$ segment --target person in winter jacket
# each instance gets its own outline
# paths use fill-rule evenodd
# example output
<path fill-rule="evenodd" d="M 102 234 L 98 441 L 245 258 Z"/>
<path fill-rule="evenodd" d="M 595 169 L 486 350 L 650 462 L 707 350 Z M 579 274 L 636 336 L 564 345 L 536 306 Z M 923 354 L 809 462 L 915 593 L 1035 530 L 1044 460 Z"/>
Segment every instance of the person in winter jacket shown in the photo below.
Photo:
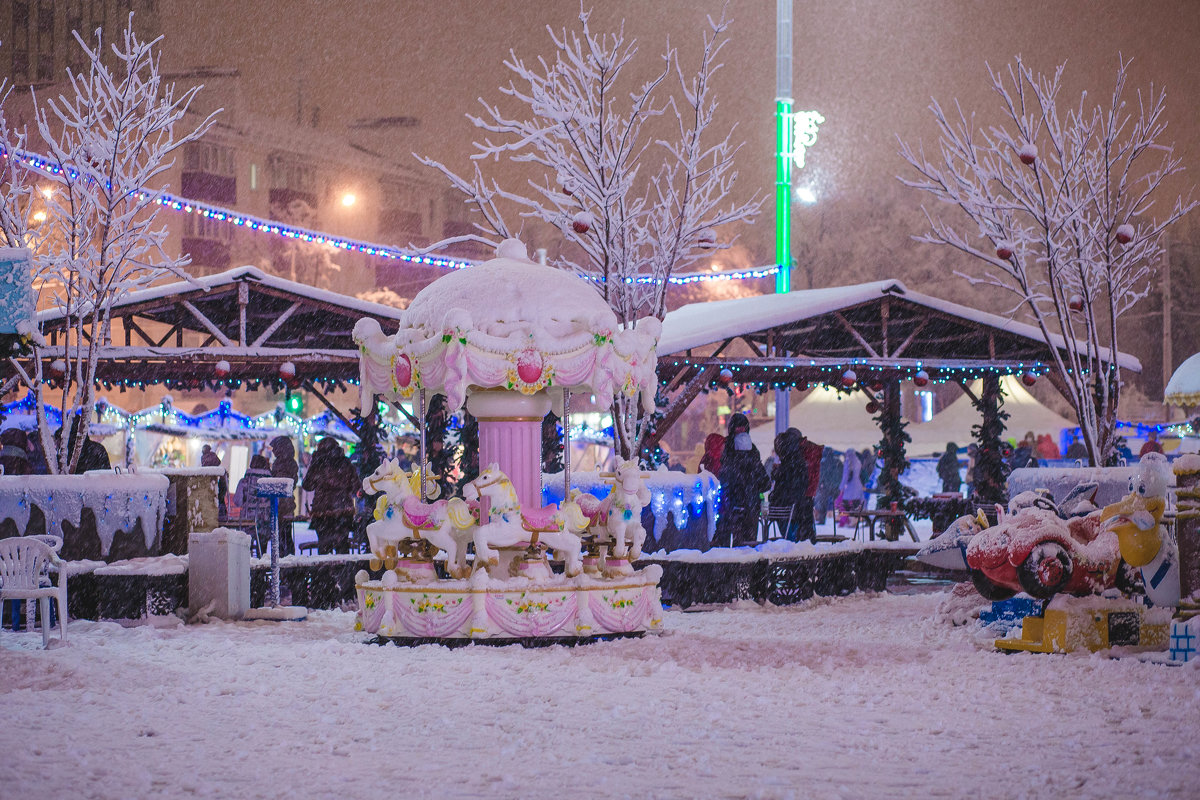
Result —
<path fill-rule="evenodd" d="M 298 483 L 299 468 L 295 456 L 295 449 L 291 439 L 285 436 L 277 436 L 268 443 L 275 457 L 271 465 L 271 477 L 292 479 L 294 483 Z M 285 522 L 284 518 L 295 516 L 296 506 L 294 496 L 280 499 L 278 511 L 280 518 L 280 555 L 284 556 L 294 554 L 293 525 L 291 519 Z"/>
<path fill-rule="evenodd" d="M 1044 460 L 1058 460 L 1062 457 L 1059 448 L 1050 434 L 1042 434 L 1037 437 L 1037 443 L 1034 452 L 1037 458 Z"/>
<path fill-rule="evenodd" d="M 265 543 L 270 535 L 270 502 L 268 498 L 257 497 L 257 485 L 260 478 L 270 477 L 270 465 L 266 455 L 256 454 L 251 458 L 249 467 L 239 481 L 234 494 L 234 502 L 239 507 L 239 519 L 254 519 L 256 523 L 254 534 L 256 545 L 256 552 L 261 555 L 265 552 Z"/>
<path fill-rule="evenodd" d="M 27 451 L 27 437 L 24 431 L 18 428 L 11 428 L 0 432 L 0 465 L 3 469 L 3 475 L 28 475 L 32 473 Z"/>
<path fill-rule="evenodd" d="M 217 493 L 219 518 L 224 519 L 227 515 L 228 477 L 223 473 L 218 479 L 217 486 Z M 202 447 L 201 462 L 201 467 L 221 467 L 222 465 L 219 455 L 213 451 L 210 445 L 206 444 Z"/>
<path fill-rule="evenodd" d="M 314 493 L 311 508 L 311 526 L 317 535 L 319 554 L 327 554 L 346 551 L 354 519 L 354 497 L 359 485 L 357 472 L 335 439 L 326 436 L 319 443 L 303 482 L 303 488 Z"/>
<path fill-rule="evenodd" d="M 727 536 L 733 547 L 757 541 L 758 523 L 761 511 L 761 493 L 768 489 L 770 482 L 759 453 L 750 438 L 748 418 L 744 414 L 736 413 L 731 416 L 718 474 L 722 495 L 720 515 L 717 526 L 717 535 L 723 541 Z"/>
<path fill-rule="evenodd" d="M 844 509 L 848 511 L 858 509 L 863 505 L 864 495 L 864 489 L 861 478 L 861 470 L 862 466 L 857 452 L 852 449 L 847 449 L 845 457 L 843 473 L 839 487 L 839 491 Z"/>
<path fill-rule="evenodd" d="M 88 437 L 84 439 L 78 460 L 72 474 L 78 474 L 94 470 L 107 470 L 111 468 L 109 456 L 104 446 Z M 82 424 L 79 417 L 75 417 L 72 421 L 67 443 L 68 453 L 73 453 Z M 61 426 L 55 433 L 55 438 L 61 448 L 63 436 L 63 430 Z"/>
<path fill-rule="evenodd" d="M 843 463 L 837 452 L 829 447 L 824 447 L 819 470 L 818 488 L 814 500 L 816 518 L 823 526 L 826 521 L 829 509 L 837 493 L 843 472 Z"/>
<path fill-rule="evenodd" d="M 785 535 L 790 541 L 798 541 L 801 537 L 815 541 L 816 535 L 813 516 L 813 498 L 818 488 L 820 463 L 824 448 L 805 438 L 797 428 L 789 428 L 776 437 L 775 452 L 779 459 L 779 463 L 773 474 L 774 483 L 769 496 L 769 504 L 774 507 L 791 507 L 791 523 Z"/>
<path fill-rule="evenodd" d="M 961 489 L 961 479 L 957 448 L 955 442 L 948 442 L 945 451 L 939 459 L 936 469 L 938 475 L 942 482 L 942 493 L 959 493 Z"/>
<path fill-rule="evenodd" d="M 699 463 L 699 467 L 715 475 L 719 474 L 721 462 L 721 457 L 725 443 L 725 437 L 717 433 L 711 433 L 706 437 L 704 445 L 705 452 Z"/>

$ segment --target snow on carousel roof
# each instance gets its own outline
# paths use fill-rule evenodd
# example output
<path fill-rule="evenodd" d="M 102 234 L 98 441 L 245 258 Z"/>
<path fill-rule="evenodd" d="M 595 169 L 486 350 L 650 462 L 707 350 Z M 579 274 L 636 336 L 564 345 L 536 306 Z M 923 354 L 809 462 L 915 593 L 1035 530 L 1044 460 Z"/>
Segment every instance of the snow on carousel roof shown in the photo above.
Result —
<path fill-rule="evenodd" d="M 393 399 L 408 399 L 418 387 L 444 394 L 451 409 L 457 409 L 474 388 L 499 388 L 531 395 L 548 388 L 569 389 L 586 387 L 606 406 L 618 392 L 631 397 L 641 391 L 644 410 L 652 411 L 656 383 L 654 350 L 662 326 L 656 318 L 643 318 L 630 329 L 622 329 L 613 311 L 590 283 L 576 275 L 529 261 L 524 243 L 510 238 L 499 245 L 496 259 L 442 277 L 422 290 L 402 314 L 399 332 L 385 337 L 376 319 L 364 318 L 355 325 L 353 335 L 361 350 L 361 383 L 364 394 L 371 391 Z"/>
<path fill-rule="evenodd" d="M 1173 373 L 1164 390 L 1164 403 L 1181 406 L 1195 406 L 1200 405 L 1200 352 L 1186 359 Z"/>
<path fill-rule="evenodd" d="M 616 315 L 591 283 L 570 272 L 529 261 L 523 242 L 507 239 L 498 249 L 496 258 L 470 268 L 449 273 L 426 286 L 412 300 L 404 317 L 404 326 L 429 332 L 442 330 L 451 311 L 468 313 L 472 329 L 492 336 L 506 337 L 517 331 L 537 336 L 564 337 L 582 331 L 616 330 L 618 324 Z"/>

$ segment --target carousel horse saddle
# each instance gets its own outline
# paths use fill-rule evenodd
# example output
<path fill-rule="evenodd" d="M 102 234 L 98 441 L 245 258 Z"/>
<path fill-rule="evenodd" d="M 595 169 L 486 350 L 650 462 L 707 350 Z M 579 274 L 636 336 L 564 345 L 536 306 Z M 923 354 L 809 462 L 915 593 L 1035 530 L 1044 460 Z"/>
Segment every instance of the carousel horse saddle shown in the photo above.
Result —
<path fill-rule="evenodd" d="M 555 519 L 558 512 L 557 506 L 551 504 L 545 506 L 540 509 L 528 511 L 521 509 L 522 527 L 529 532 L 553 532 L 561 529 L 561 524 Z"/>
<path fill-rule="evenodd" d="M 591 525 L 606 524 L 611 501 L 611 495 L 602 501 L 589 493 L 580 493 L 573 498 L 582 512 L 590 521 Z"/>
<path fill-rule="evenodd" d="M 403 509 L 404 515 L 410 527 L 417 530 L 434 528 L 439 525 L 435 520 L 435 516 L 444 516 L 447 500 L 440 500 L 434 503 L 423 503 L 415 496 L 408 496 L 403 502 Z"/>

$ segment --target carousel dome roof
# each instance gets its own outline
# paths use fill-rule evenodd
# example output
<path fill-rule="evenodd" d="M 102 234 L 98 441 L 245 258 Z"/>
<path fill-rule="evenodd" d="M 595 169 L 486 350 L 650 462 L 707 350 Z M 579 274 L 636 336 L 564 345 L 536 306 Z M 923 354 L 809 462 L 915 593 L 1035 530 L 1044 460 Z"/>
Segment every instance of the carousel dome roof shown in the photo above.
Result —
<path fill-rule="evenodd" d="M 606 406 L 619 392 L 631 397 L 641 392 L 643 407 L 652 411 L 656 382 L 655 351 L 662 324 L 653 317 L 638 320 L 634 327 L 622 328 L 615 314 L 591 283 L 574 274 L 529 261 L 524 244 L 512 238 L 499 245 L 496 259 L 445 275 L 419 292 L 400 319 L 400 328 L 394 336 L 384 336 L 376 319 L 364 318 L 355 326 L 354 339 L 360 345 L 364 399 L 370 391 L 395 399 L 408 399 L 417 388 L 444 394 L 451 408 L 459 408 L 471 390 L 497 388 L 532 394 L 547 388 L 587 388 Z"/>
<path fill-rule="evenodd" d="M 452 272 L 438 279 L 419 292 L 409 305 L 401 326 L 432 331 L 449 327 L 470 328 L 493 336 L 506 337 L 516 332 L 539 333 L 543 341 L 584 331 L 600 333 L 618 328 L 617 317 L 591 283 L 569 272 L 533 262 L 528 258 L 525 244 L 510 238 L 499 245 L 496 258 L 475 266 Z"/>
<path fill-rule="evenodd" d="M 1173 373 L 1164 390 L 1164 403 L 1182 406 L 1195 406 L 1200 405 L 1200 353 L 1196 353 L 1185 360 Z"/>

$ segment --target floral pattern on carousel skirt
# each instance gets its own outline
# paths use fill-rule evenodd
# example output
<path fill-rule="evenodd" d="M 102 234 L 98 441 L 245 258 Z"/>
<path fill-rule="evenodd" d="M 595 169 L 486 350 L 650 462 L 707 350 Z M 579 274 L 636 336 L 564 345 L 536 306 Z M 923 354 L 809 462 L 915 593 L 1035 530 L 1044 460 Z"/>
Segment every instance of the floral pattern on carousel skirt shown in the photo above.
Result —
<path fill-rule="evenodd" d="M 485 606 L 489 619 L 511 636 L 532 637 L 553 635 L 576 616 L 578 605 L 574 592 L 556 595 L 540 593 L 532 595 L 521 591 L 521 594 L 486 595 Z"/>
<path fill-rule="evenodd" d="M 362 623 L 365 631 L 373 634 L 378 632 L 387 609 L 386 603 L 377 595 L 368 591 L 363 604 L 362 617 Z"/>
<path fill-rule="evenodd" d="M 467 595 L 450 596 L 439 594 L 431 594 L 423 593 L 418 597 L 408 593 L 395 592 L 392 596 L 392 609 L 395 620 L 411 635 L 423 637 L 447 637 L 459 632 L 471 618 L 472 606 Z"/>
<path fill-rule="evenodd" d="M 609 631 L 623 633 L 641 629 L 650 617 L 654 602 L 651 587 L 644 587 L 639 590 L 614 590 L 610 592 L 589 593 L 589 608 L 595 622 L 601 627 Z"/>

